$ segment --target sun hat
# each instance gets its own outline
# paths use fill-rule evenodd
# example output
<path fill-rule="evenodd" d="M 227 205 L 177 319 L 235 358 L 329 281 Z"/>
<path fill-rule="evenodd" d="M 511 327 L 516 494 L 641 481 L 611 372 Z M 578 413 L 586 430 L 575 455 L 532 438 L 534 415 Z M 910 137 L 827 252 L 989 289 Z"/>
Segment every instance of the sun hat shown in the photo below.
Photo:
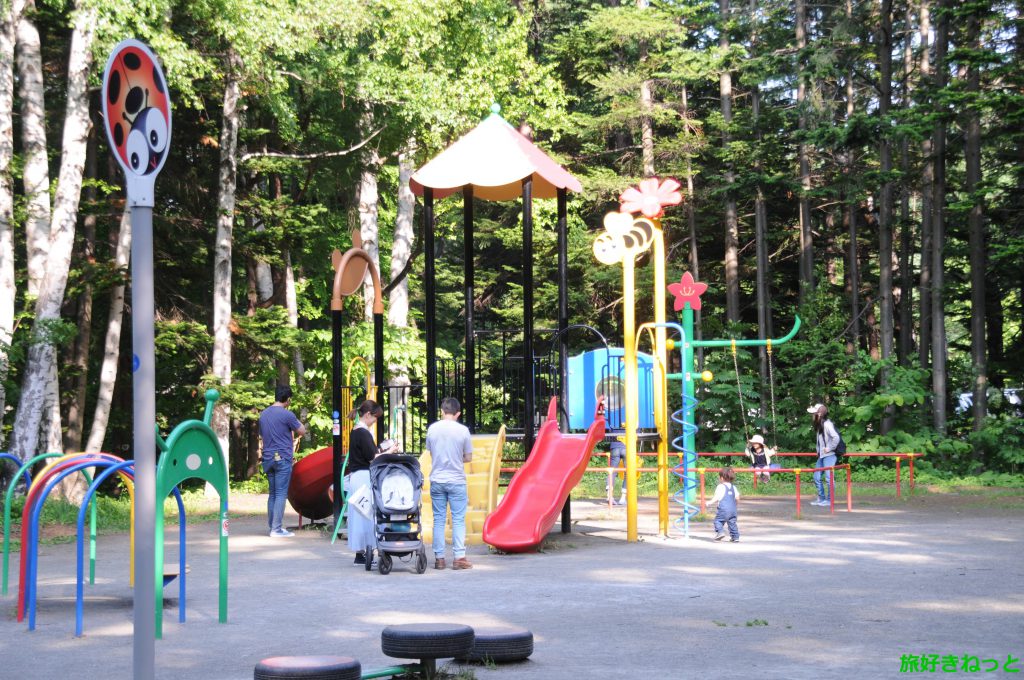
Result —
<path fill-rule="evenodd" d="M 749 444 L 759 444 L 762 446 L 766 445 L 764 439 L 760 434 L 754 434 L 748 441 Z"/>
<path fill-rule="evenodd" d="M 817 403 L 807 409 L 807 413 L 813 414 L 818 412 L 823 406 L 823 404 L 819 403 Z"/>

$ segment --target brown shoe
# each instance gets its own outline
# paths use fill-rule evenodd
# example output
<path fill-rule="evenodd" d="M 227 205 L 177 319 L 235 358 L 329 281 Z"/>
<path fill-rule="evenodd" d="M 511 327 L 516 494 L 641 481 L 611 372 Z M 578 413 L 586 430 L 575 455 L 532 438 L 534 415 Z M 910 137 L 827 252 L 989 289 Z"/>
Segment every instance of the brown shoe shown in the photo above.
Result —
<path fill-rule="evenodd" d="M 460 558 L 456 558 L 453 563 L 453 570 L 473 569 L 472 563 L 464 557 Z"/>
<path fill-rule="evenodd" d="M 434 568 L 437 570 L 442 570 L 446 569 L 446 562 L 444 558 L 436 558 Z"/>

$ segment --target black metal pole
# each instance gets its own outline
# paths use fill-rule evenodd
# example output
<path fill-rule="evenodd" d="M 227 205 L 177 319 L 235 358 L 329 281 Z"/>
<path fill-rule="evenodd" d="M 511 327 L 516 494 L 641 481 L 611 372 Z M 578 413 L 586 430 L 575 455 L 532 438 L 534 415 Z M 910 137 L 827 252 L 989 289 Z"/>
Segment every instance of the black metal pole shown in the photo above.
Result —
<path fill-rule="evenodd" d="M 535 408 L 534 400 L 533 321 L 533 254 L 532 231 L 533 224 L 532 213 L 532 174 L 522 180 L 523 226 L 523 256 L 522 269 L 523 279 L 524 369 L 525 391 L 524 446 L 524 452 L 527 458 L 532 450 L 534 440 L 534 424 L 533 420 Z"/>
<path fill-rule="evenodd" d="M 568 424 L 564 415 L 567 408 L 567 388 L 566 384 L 568 349 L 568 303 L 567 284 L 568 272 L 567 249 L 567 190 L 559 187 L 557 195 L 557 237 L 558 259 L 558 290 L 559 372 L 559 397 L 562 408 L 560 412 L 561 423 L 567 430 Z M 567 498 L 561 513 L 561 532 L 571 533 L 571 504 Z"/>
<path fill-rule="evenodd" d="M 463 190 L 464 206 L 464 278 L 465 312 L 465 403 L 463 407 L 465 424 L 471 432 L 476 432 L 476 375 L 474 357 L 474 320 L 473 316 L 474 308 L 474 191 L 472 185 L 466 185 Z"/>
<path fill-rule="evenodd" d="M 374 327 L 374 379 L 377 386 L 377 401 L 385 408 L 389 408 L 390 402 L 390 395 L 387 391 L 384 375 L 384 328 L 383 313 L 374 313 L 373 317 Z M 384 438 L 384 431 L 385 418 L 379 418 L 376 423 L 377 431 L 377 442 L 380 443 Z"/>
<path fill-rule="evenodd" d="M 341 419 L 348 416 L 340 412 L 342 400 L 342 314 L 341 309 L 334 309 L 332 304 L 331 316 L 332 328 L 331 350 L 332 354 L 332 450 L 333 454 L 332 477 L 336 491 L 333 498 L 333 504 L 334 526 L 337 527 L 341 511 L 341 473 L 343 457 L 341 429 Z"/>
<path fill-rule="evenodd" d="M 433 423 L 437 418 L 438 407 L 437 396 L 436 335 L 436 309 L 435 298 L 436 294 L 434 242 L 434 225 L 433 192 L 431 188 L 424 187 L 423 229 L 424 235 L 425 322 L 426 338 L 427 410 L 427 425 Z"/>

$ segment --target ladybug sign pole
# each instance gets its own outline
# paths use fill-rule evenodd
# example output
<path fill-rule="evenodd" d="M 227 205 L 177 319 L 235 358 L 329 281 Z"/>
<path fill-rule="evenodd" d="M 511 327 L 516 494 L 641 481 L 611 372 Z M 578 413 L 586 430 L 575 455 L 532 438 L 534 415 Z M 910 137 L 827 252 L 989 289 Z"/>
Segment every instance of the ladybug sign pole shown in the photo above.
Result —
<path fill-rule="evenodd" d="M 124 172 L 132 232 L 131 263 L 133 374 L 133 455 L 135 463 L 135 562 L 133 662 L 133 679 L 148 680 L 155 676 L 155 526 L 156 500 L 155 379 L 152 225 L 155 180 L 166 160 L 171 129 L 171 107 L 165 79 L 157 58 L 146 45 L 136 40 L 125 40 L 116 46 L 108 59 L 103 77 L 102 104 L 108 141 L 115 157 Z"/>

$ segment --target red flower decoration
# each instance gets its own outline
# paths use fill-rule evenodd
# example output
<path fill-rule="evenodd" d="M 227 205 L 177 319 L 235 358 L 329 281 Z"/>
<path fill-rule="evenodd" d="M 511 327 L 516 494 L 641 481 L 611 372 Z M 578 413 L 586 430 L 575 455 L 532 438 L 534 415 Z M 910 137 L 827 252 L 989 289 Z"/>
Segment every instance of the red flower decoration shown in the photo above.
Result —
<path fill-rule="evenodd" d="M 699 282 L 695 282 L 692 276 L 689 272 L 685 272 L 682 276 L 680 282 L 669 284 L 667 287 L 670 293 L 675 296 L 674 311 L 683 311 L 685 303 L 690 303 L 692 310 L 701 310 L 701 302 L 700 297 L 707 289 L 707 284 Z"/>
<path fill-rule="evenodd" d="M 675 179 L 667 179 L 659 185 L 658 178 L 650 178 L 640 181 L 638 188 L 629 188 L 620 195 L 620 212 L 629 213 L 640 213 L 649 218 L 657 218 L 663 214 L 665 206 L 678 204 L 682 202 L 682 195 L 678 190 L 681 186 Z"/>

